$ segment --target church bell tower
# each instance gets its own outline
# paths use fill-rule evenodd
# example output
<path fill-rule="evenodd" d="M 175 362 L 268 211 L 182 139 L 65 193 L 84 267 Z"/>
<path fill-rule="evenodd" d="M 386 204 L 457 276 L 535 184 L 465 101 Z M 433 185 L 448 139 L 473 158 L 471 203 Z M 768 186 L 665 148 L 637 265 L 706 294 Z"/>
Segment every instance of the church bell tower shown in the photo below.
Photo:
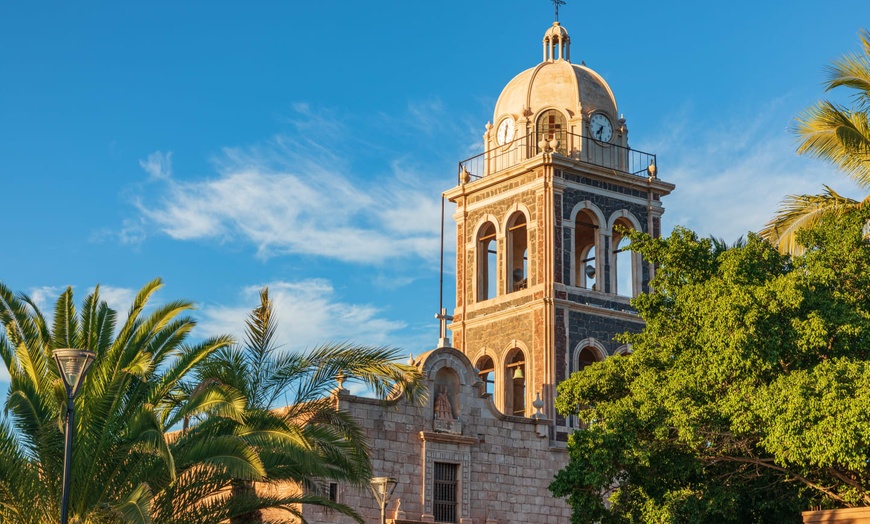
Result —
<path fill-rule="evenodd" d="M 529 417 L 535 413 L 533 403 L 540 394 L 545 416 L 554 421 L 549 438 L 565 441 L 575 422 L 557 417 L 552 406 L 558 383 L 593 362 L 631 351 L 614 339 L 618 333 L 641 330 L 643 323 L 629 303 L 631 298 L 647 289 L 655 267 L 625 248 L 624 229 L 638 230 L 659 236 L 663 207 L 660 200 L 675 188 L 657 177 L 656 155 L 629 148 L 626 120 L 618 113 L 616 99 L 606 81 L 588 66 L 571 63 L 570 34 L 557 21 L 544 32 L 542 62 L 514 77 L 503 90 L 495 106 L 492 123 L 486 124 L 483 153 L 459 163 L 458 185 L 443 194 L 456 205 L 456 305 L 451 326 L 455 347 L 464 353 L 477 368 L 497 408 L 507 416 Z"/>

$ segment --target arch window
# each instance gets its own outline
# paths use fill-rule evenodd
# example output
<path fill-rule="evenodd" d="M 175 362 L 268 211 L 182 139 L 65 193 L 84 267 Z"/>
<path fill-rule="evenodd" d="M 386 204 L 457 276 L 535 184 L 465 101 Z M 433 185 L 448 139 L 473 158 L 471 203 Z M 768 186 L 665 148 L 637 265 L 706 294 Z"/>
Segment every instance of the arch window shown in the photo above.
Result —
<path fill-rule="evenodd" d="M 585 346 L 576 357 L 577 373 L 594 363 L 602 360 L 600 352 L 595 348 L 591 346 Z M 571 416 L 569 422 L 570 427 L 585 429 L 586 425 L 582 423 L 577 416 Z"/>
<path fill-rule="evenodd" d="M 525 376 L 526 370 L 524 353 L 516 347 L 508 357 L 505 372 L 506 393 L 505 412 L 517 416 L 525 416 L 525 403 L 526 383 Z"/>
<path fill-rule="evenodd" d="M 621 296 L 630 297 L 637 296 L 639 289 L 639 266 L 636 255 L 629 250 L 630 241 L 625 235 L 619 232 L 614 228 L 612 239 L 613 249 L 612 268 L 614 288 L 614 293 Z M 618 225 L 628 229 L 635 229 L 632 223 L 624 217 L 616 220 L 614 226 Z"/>
<path fill-rule="evenodd" d="M 525 214 L 518 212 L 513 215 L 508 223 L 508 247 L 509 261 L 508 259 L 509 291 L 515 291 L 522 290 L 528 288 L 528 245 L 527 224 Z"/>
<path fill-rule="evenodd" d="M 631 344 L 627 344 L 620 347 L 614 352 L 614 356 L 628 356 L 632 354 Z"/>
<path fill-rule="evenodd" d="M 478 376 L 481 381 L 485 383 L 487 393 L 494 394 L 495 388 L 495 368 L 493 359 L 487 356 L 483 356 L 478 361 L 476 366 L 478 370 Z"/>
<path fill-rule="evenodd" d="M 497 295 L 497 248 L 496 231 L 495 226 L 491 223 L 487 223 L 480 229 L 477 239 L 477 300 L 481 301 L 493 298 Z"/>
<path fill-rule="evenodd" d="M 599 224 L 594 214 L 588 210 L 584 209 L 579 211 L 575 220 L 575 270 L 574 281 L 575 285 L 588 289 L 601 289 L 597 284 L 599 279 L 598 244 Z"/>
<path fill-rule="evenodd" d="M 559 142 L 555 149 L 557 153 L 566 154 L 567 138 L 565 117 L 557 110 L 551 109 L 542 113 L 538 119 L 537 126 L 537 143 L 544 139 L 551 142 L 554 138 Z M 537 152 L 542 152 L 539 146 Z"/>
<path fill-rule="evenodd" d="M 578 363 L 577 367 L 577 371 L 581 371 L 587 367 L 594 363 L 602 360 L 598 351 L 591 347 L 587 346 L 582 349 L 577 357 Z"/>

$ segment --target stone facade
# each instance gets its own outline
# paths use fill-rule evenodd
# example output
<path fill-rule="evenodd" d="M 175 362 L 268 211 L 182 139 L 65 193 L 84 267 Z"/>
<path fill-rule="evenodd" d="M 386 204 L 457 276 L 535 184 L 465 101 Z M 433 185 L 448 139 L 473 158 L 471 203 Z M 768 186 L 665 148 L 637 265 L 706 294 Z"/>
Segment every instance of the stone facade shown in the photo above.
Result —
<path fill-rule="evenodd" d="M 394 477 L 398 483 L 387 510 L 388 522 L 404 523 L 435 522 L 433 469 L 436 463 L 458 465 L 456 521 L 462 524 L 563 523 L 570 519 L 570 509 L 564 500 L 554 498 L 547 489 L 555 473 L 567 463 L 567 454 L 563 446 L 553 443 L 545 432 L 551 421 L 541 418 L 506 416 L 496 407 L 468 358 L 455 349 L 443 347 L 422 355 L 417 361 L 430 392 L 428 403 L 423 406 L 412 405 L 402 399 L 388 403 L 338 392 L 334 397 L 341 407 L 361 422 L 372 445 L 372 462 L 374 475 Z M 378 522 L 380 511 L 370 489 L 340 485 L 338 489 L 338 501 L 349 505 L 361 513 L 366 522 Z M 304 516 L 311 523 L 352 523 L 351 519 L 313 507 L 305 507 Z M 447 397 L 454 414 L 447 425 L 437 417 L 439 392 Z"/>

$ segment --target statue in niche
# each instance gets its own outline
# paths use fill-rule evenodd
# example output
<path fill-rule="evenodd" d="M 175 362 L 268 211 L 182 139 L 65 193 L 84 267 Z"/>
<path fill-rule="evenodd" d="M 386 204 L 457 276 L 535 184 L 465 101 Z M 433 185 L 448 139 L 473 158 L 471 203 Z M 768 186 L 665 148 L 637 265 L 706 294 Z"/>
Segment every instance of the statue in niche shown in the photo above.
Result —
<path fill-rule="evenodd" d="M 432 390 L 434 397 L 434 402 L 432 406 L 432 422 L 434 431 L 443 433 L 462 434 L 462 425 L 460 415 L 461 399 L 459 395 L 460 383 L 459 377 L 454 369 L 445 367 L 437 372 Z"/>
<path fill-rule="evenodd" d="M 454 421 L 453 411 L 447 391 L 447 387 L 441 384 L 437 395 L 434 409 L 435 413 L 435 419 L 445 421 Z"/>

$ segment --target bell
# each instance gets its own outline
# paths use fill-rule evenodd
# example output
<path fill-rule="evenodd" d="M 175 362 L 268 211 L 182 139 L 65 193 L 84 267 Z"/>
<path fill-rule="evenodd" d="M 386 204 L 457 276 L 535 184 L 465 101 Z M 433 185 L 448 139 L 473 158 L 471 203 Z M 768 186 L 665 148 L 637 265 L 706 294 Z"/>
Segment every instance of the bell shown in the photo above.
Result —
<path fill-rule="evenodd" d="M 513 379 L 523 379 L 524 377 L 522 366 L 517 366 L 515 369 L 513 376 Z"/>
<path fill-rule="evenodd" d="M 595 277 L 596 271 L 595 267 L 590 265 L 586 265 L 585 272 L 586 277 L 590 279 L 592 279 Z"/>

